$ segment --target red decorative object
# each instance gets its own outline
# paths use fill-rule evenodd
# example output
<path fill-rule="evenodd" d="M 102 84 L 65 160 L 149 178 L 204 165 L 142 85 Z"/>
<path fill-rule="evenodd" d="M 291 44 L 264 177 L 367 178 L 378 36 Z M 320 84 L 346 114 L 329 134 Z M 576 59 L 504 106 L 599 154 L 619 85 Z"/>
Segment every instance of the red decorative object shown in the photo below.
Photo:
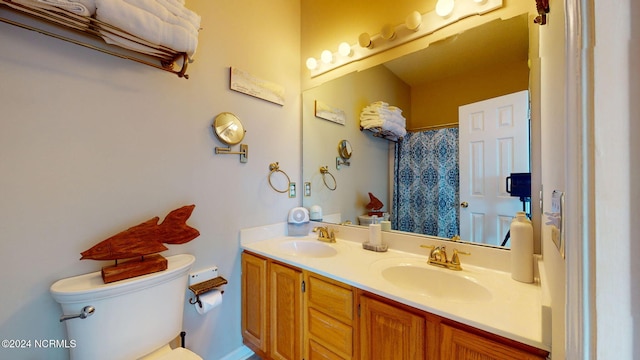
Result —
<path fill-rule="evenodd" d="M 187 220 L 191 215 L 196 205 L 187 205 L 172 211 L 166 216 L 162 223 L 158 224 L 159 217 L 155 217 L 138 225 L 134 226 L 102 241 L 91 248 L 81 253 L 81 259 L 106 260 L 115 260 L 116 264 L 102 269 L 103 280 L 106 283 L 164 270 L 168 267 L 166 259 L 157 253 L 169 249 L 162 244 L 181 244 L 189 242 L 200 235 L 198 230 L 185 224 Z M 119 264 L 116 260 L 139 258 Z"/>
<path fill-rule="evenodd" d="M 547 18 L 546 14 L 550 13 L 549 0 L 536 0 L 536 8 L 539 15 L 534 19 L 534 23 L 541 25 L 545 25 L 547 22 Z"/>
<path fill-rule="evenodd" d="M 370 192 L 368 193 L 370 200 L 370 202 L 365 206 L 369 210 L 368 215 L 371 216 L 375 215 L 380 217 L 383 216 L 383 212 L 379 210 L 383 209 L 384 204 L 376 197 L 371 193 Z"/>

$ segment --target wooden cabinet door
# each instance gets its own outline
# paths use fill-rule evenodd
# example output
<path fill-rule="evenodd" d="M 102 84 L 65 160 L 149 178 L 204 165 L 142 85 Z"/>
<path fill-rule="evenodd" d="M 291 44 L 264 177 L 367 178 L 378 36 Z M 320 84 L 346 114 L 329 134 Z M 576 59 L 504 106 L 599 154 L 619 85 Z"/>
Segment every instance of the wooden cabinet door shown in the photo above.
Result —
<path fill-rule="evenodd" d="M 256 353 L 266 354 L 268 342 L 268 308 L 267 285 L 267 259 L 259 257 L 246 253 L 242 253 L 242 273 L 241 277 L 242 285 L 242 316 L 241 325 L 244 343 Z"/>
<path fill-rule="evenodd" d="M 440 347 L 441 351 L 441 360 L 476 360 L 480 359 L 485 360 L 542 360 L 546 358 L 546 355 L 538 355 L 512 347 L 454 327 L 443 324 L 441 324 L 441 343 Z"/>
<path fill-rule="evenodd" d="M 276 263 L 270 263 L 270 304 L 271 308 L 270 325 L 271 329 L 270 333 L 271 343 L 269 354 L 272 359 L 293 360 L 302 360 L 302 275 L 301 271 Z"/>
<path fill-rule="evenodd" d="M 360 354 L 362 360 L 373 360 L 377 359 L 384 360 L 396 359 L 401 360 L 414 360 L 425 359 L 426 337 L 425 331 L 426 323 L 425 317 L 365 296 L 360 296 Z"/>

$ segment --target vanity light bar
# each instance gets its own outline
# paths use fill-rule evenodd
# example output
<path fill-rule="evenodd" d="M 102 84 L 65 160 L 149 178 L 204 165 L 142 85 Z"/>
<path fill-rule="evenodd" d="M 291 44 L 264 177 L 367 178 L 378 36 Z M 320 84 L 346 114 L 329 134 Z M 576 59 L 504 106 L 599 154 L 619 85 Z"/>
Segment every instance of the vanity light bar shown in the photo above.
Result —
<path fill-rule="evenodd" d="M 479 2 L 475 0 L 456 0 L 455 5 L 451 13 L 443 17 L 439 16 L 435 10 L 421 15 L 421 23 L 416 27 L 418 20 L 414 13 L 410 14 L 406 23 L 394 27 L 385 24 L 384 34 L 377 34 L 371 37 L 366 33 L 361 34 L 358 42 L 350 46 L 351 51 L 347 52 L 345 45 L 341 44 L 342 49 L 334 53 L 325 50 L 333 55 L 330 62 L 324 62 L 320 59 L 310 57 L 306 63 L 312 78 L 352 62 L 363 59 L 430 34 L 467 17 L 484 14 L 503 7 L 503 0 L 486 0 Z M 329 54 L 324 53 L 325 60 L 329 58 Z"/>

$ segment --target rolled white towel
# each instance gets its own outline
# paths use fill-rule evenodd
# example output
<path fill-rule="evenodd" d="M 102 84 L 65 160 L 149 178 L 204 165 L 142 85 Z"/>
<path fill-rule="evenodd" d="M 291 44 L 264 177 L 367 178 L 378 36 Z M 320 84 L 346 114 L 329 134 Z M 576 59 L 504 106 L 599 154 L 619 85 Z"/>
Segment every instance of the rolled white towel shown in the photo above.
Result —
<path fill-rule="evenodd" d="M 379 114 L 361 114 L 360 119 L 362 121 L 371 121 L 380 122 L 380 123 L 385 121 L 395 123 L 403 127 L 407 126 L 406 125 L 406 119 L 400 115 L 396 115 L 386 116 Z"/>
<path fill-rule="evenodd" d="M 200 31 L 201 20 L 201 16 L 189 9 L 184 6 L 184 1 L 182 4 L 178 4 L 173 0 L 157 0 L 159 4 L 163 5 L 166 9 L 175 15 L 188 21 L 192 24 L 196 31 Z"/>
<path fill-rule="evenodd" d="M 13 8 L 20 9 L 18 10 L 37 16 L 41 15 L 35 11 L 39 10 L 59 11 L 59 8 L 41 2 L 37 0 L 12 0 L 12 2 L 6 2 L 5 4 Z M 67 27 L 75 28 L 81 30 L 86 30 L 89 26 L 90 22 L 89 18 L 84 16 L 71 14 L 65 21 L 59 20 L 55 18 L 50 18 L 50 21 L 58 23 Z"/>
<path fill-rule="evenodd" d="M 101 35 L 105 42 L 109 44 L 116 45 L 120 47 L 153 56 L 161 56 L 166 55 L 152 47 L 146 46 L 132 41 L 124 37 L 117 35 L 111 33 L 101 32 Z"/>
<path fill-rule="evenodd" d="M 198 34 L 198 29 L 194 26 L 190 20 L 182 16 L 178 16 L 156 0 L 123 0 L 129 4 L 135 6 L 156 16 L 161 20 L 168 23 L 181 26 L 191 33 L 196 37 Z"/>
<path fill-rule="evenodd" d="M 379 118 L 370 118 L 366 119 L 361 119 L 360 124 L 361 128 L 368 129 L 376 127 L 380 127 L 384 124 L 384 120 L 383 120 Z"/>
<path fill-rule="evenodd" d="M 164 46 L 179 52 L 186 52 L 191 58 L 195 53 L 198 41 L 197 36 L 183 27 L 165 22 L 156 16 L 144 10 L 130 4 L 122 0 L 96 0 L 96 18 L 108 24 L 112 25 L 151 43 Z"/>
<path fill-rule="evenodd" d="M 406 133 L 406 129 L 403 127 L 397 124 L 389 122 L 385 122 L 382 127 L 382 129 L 388 131 L 397 136 L 402 137 L 407 134 Z"/>
<path fill-rule="evenodd" d="M 157 57 L 170 58 L 169 53 L 172 51 L 167 49 L 163 51 L 162 47 L 139 38 L 134 41 L 132 41 L 130 36 L 126 33 L 110 28 L 107 31 L 100 28 L 100 34 L 106 43 L 116 45 L 127 49 Z"/>
<path fill-rule="evenodd" d="M 96 8 L 95 4 L 95 0 L 38 0 L 38 2 L 42 3 L 59 8 L 81 15 L 86 16 L 91 16 L 95 14 Z"/>

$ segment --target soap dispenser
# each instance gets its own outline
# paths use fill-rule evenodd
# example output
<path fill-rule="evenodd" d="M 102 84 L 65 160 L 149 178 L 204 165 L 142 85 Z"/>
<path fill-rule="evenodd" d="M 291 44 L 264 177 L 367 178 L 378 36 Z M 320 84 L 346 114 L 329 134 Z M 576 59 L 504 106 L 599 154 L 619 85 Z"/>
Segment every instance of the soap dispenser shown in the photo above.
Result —
<path fill-rule="evenodd" d="M 517 212 L 515 217 L 510 224 L 511 250 L 511 275 L 513 279 L 521 282 L 528 283 L 533 282 L 533 230 L 531 222 L 527 217 L 525 212 Z"/>

